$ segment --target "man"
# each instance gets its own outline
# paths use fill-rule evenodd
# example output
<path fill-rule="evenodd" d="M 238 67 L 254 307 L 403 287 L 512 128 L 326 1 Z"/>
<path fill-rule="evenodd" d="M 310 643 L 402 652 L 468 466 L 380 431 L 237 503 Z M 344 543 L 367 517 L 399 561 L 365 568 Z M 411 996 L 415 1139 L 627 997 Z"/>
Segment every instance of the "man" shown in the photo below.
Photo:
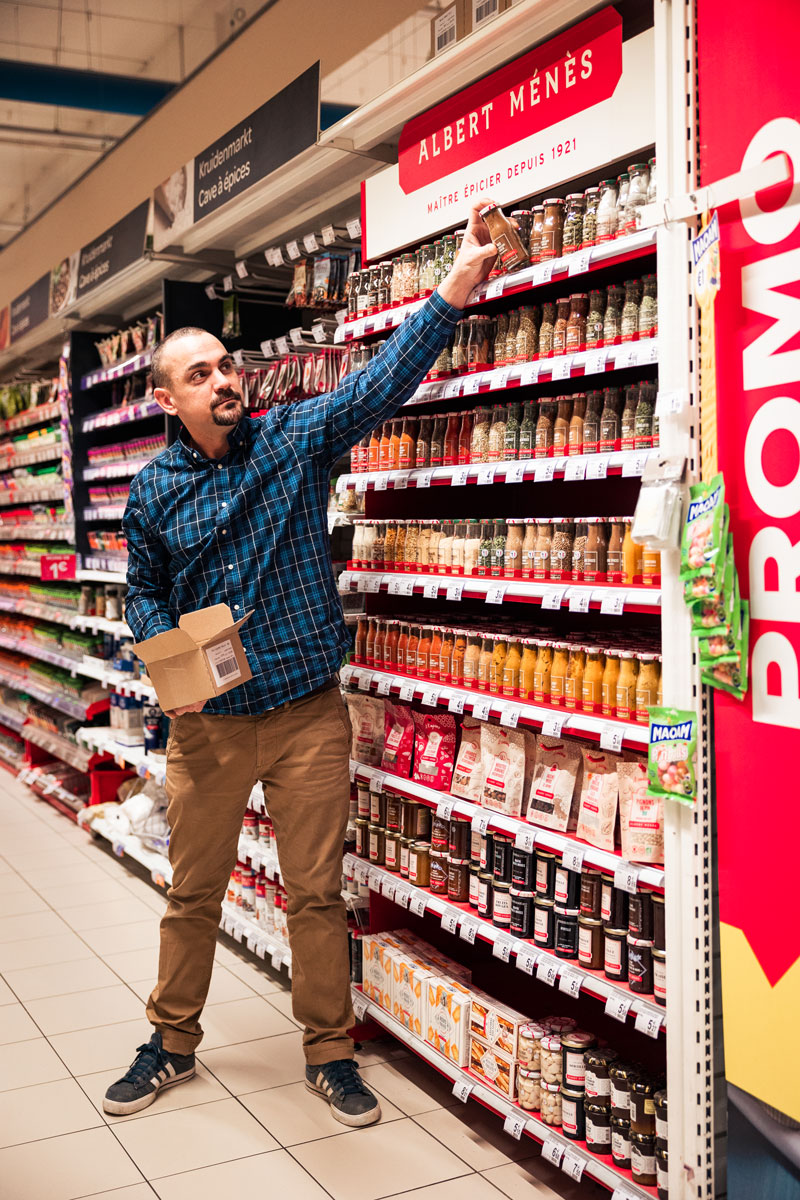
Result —
<path fill-rule="evenodd" d="M 161 931 L 158 979 L 146 1009 L 155 1031 L 126 1074 L 105 1093 L 104 1110 L 115 1115 L 135 1112 L 152 1103 L 160 1089 L 191 1079 L 202 1031 L 200 1021 L 211 977 L 222 899 L 235 862 L 242 819 L 254 783 L 264 782 L 288 898 L 288 928 L 293 964 L 293 1012 L 305 1029 L 306 1086 L 327 1100 L 335 1117 L 346 1125 L 364 1126 L 380 1119 L 379 1101 L 362 1081 L 353 1060 L 346 913 L 340 893 L 342 848 L 349 808 L 350 721 L 338 686 L 337 669 L 351 645 L 331 568 L 326 513 L 330 471 L 336 460 L 372 428 L 389 418 L 410 397 L 451 336 L 472 288 L 488 275 L 497 253 L 478 211 L 485 200 L 473 206 L 464 242 L 449 275 L 417 314 L 407 319 L 365 370 L 350 375 L 329 395 L 275 408 L 260 419 L 246 417 L 234 361 L 217 338 L 193 327 L 172 333 L 155 351 L 152 364 L 154 395 L 164 411 L 182 421 L 182 435 L 134 478 L 123 524 L 129 551 L 127 619 L 138 641 L 176 627 L 180 614 L 225 601 L 237 619 L 254 610 L 241 635 L 254 678 L 217 698 L 170 712 L 166 783 L 173 880 Z"/>

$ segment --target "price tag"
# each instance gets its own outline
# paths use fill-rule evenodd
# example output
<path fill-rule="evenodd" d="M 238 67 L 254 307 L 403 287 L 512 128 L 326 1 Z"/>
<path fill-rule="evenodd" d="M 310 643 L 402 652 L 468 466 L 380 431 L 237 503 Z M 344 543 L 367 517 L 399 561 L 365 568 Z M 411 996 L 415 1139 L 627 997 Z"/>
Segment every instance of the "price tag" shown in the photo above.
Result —
<path fill-rule="evenodd" d="M 407 488 L 409 479 L 411 472 L 409 471 L 402 471 L 394 474 L 394 490 L 401 490 Z"/>
<path fill-rule="evenodd" d="M 436 816 L 441 819 L 449 821 L 455 808 L 455 800 L 445 800 L 438 803 L 436 809 Z"/>
<path fill-rule="evenodd" d="M 266 954 L 266 949 L 263 942 L 257 940 L 255 947 L 255 952 L 257 957 L 264 959 Z"/>
<path fill-rule="evenodd" d="M 389 477 L 388 472 L 383 472 L 376 475 L 374 485 L 374 491 L 383 491 L 388 489 Z"/>
<path fill-rule="evenodd" d="M 544 719 L 542 726 L 542 734 L 547 737 L 560 738 L 568 714 L 557 713 Z"/>
<path fill-rule="evenodd" d="M 289 345 L 286 337 L 282 336 L 275 339 L 275 342 L 277 353 L 281 355 L 285 355 L 289 353 Z"/>
<path fill-rule="evenodd" d="M 507 589 L 505 585 L 492 585 L 486 590 L 485 602 L 488 604 L 502 604 Z"/>
<path fill-rule="evenodd" d="M 248 269 L 246 261 L 237 261 L 235 265 L 236 273 L 239 278 L 246 278 L 248 274 Z"/>
<path fill-rule="evenodd" d="M 418 489 L 423 488 L 429 488 L 431 485 L 432 475 L 432 471 L 422 471 L 416 475 L 416 486 Z"/>
<path fill-rule="evenodd" d="M 520 387 L 535 385 L 538 381 L 541 368 L 541 364 L 538 362 L 527 363 L 521 364 L 520 377 Z"/>
<path fill-rule="evenodd" d="M 249 952 L 254 953 L 256 944 L 256 938 L 252 935 L 248 935 L 246 939 L 246 945 Z"/>
<path fill-rule="evenodd" d="M 587 613 L 590 609 L 591 592 L 583 589 L 570 589 L 568 593 L 569 597 L 569 612 Z"/>
<path fill-rule="evenodd" d="M 516 705 L 504 705 L 501 710 L 500 717 L 500 722 L 501 726 L 505 726 L 513 729 L 517 727 L 521 711 Z"/>
<path fill-rule="evenodd" d="M 296 239 L 286 243 L 287 256 L 292 260 L 298 259 L 301 253 Z"/>
<path fill-rule="evenodd" d="M 609 462 L 609 456 L 605 455 L 593 454 L 588 457 L 586 479 L 602 479 L 607 478 Z"/>
<path fill-rule="evenodd" d="M 468 918 L 461 921 L 459 932 L 459 936 L 470 944 L 474 944 L 477 932 L 479 927 L 479 923 L 472 919 Z"/>
<path fill-rule="evenodd" d="M 208 299 L 212 301 L 216 299 L 216 288 L 214 284 L 210 284 L 205 286 L 205 292 Z M 87 431 L 94 426 L 86 424 L 84 426 L 84 431 Z"/>
<path fill-rule="evenodd" d="M 270 247 L 265 252 L 268 263 L 274 267 L 279 267 L 284 265 L 284 261 L 281 247 Z"/>
<path fill-rule="evenodd" d="M 350 239 L 355 240 L 360 239 L 362 232 L 360 219 L 357 218 L 352 220 L 348 220 L 346 223 L 347 232 Z"/>
<path fill-rule="evenodd" d="M 576 1181 L 580 1181 L 586 1165 L 588 1161 L 571 1150 L 566 1150 L 561 1164 L 563 1172 Z"/>
<path fill-rule="evenodd" d="M 409 596 L 413 595 L 414 585 L 415 582 L 413 578 L 404 578 L 399 581 L 399 586 L 397 594 L 405 596 Z"/>
<path fill-rule="evenodd" d="M 491 485 L 494 481 L 496 470 L 495 464 L 480 464 L 477 470 L 477 485 Z"/>
<path fill-rule="evenodd" d="M 615 868 L 614 877 L 614 886 L 619 889 L 631 894 L 636 894 L 639 875 L 638 869 L 629 864 L 624 864 Z"/>
<path fill-rule="evenodd" d="M 399 695 L 401 700 L 408 701 L 413 700 L 415 694 L 416 686 L 413 681 L 407 681 L 400 685 Z"/>
<path fill-rule="evenodd" d="M 658 343 L 657 339 L 648 339 L 644 360 L 642 360 L 650 364 L 658 362 L 659 355 L 658 352 Z"/>
<path fill-rule="evenodd" d="M 495 369 L 490 376 L 490 390 L 500 390 L 505 389 L 508 385 L 511 373 L 510 368 Z"/>
<path fill-rule="evenodd" d="M 536 831 L 532 829 L 519 829 L 515 836 L 515 847 L 529 853 L 533 851 L 536 839 Z"/>
<path fill-rule="evenodd" d="M 601 613 L 607 615 L 622 615 L 624 610 L 625 598 L 624 594 L 618 593 L 603 596 L 601 603 Z"/>
<path fill-rule="evenodd" d="M 324 246 L 332 245 L 336 240 L 336 236 L 335 231 L 332 225 L 328 224 L 322 227 L 321 233 L 323 244 Z"/>
<path fill-rule="evenodd" d="M 480 699 L 473 699 L 472 708 L 474 718 L 478 720 L 488 720 L 491 712 L 491 700 L 482 698 Z"/>
<path fill-rule="evenodd" d="M 502 961 L 507 963 L 510 961 L 511 951 L 514 944 L 513 939 L 503 935 L 499 935 L 494 941 L 492 950 L 493 956 L 497 957 Z"/>
<path fill-rule="evenodd" d="M 435 687 L 424 687 L 422 695 L 422 704 L 427 706 L 434 707 L 438 705 L 440 694 L 440 689 Z"/>
<path fill-rule="evenodd" d="M 339 577 L 338 583 L 339 593 L 345 593 L 349 592 L 353 578 L 353 574 L 348 571 L 343 571 Z"/>
<path fill-rule="evenodd" d="M 408 908 L 411 895 L 411 890 L 408 886 L 398 882 L 396 885 L 395 898 L 395 903 L 405 909 Z"/>
<path fill-rule="evenodd" d="M 389 578 L 387 591 L 389 595 L 401 595 L 401 585 L 404 581 L 398 576 L 393 576 Z"/>
<path fill-rule="evenodd" d="M 553 261 L 548 261 L 544 263 L 537 264 L 532 273 L 533 276 L 532 281 L 533 286 L 538 286 L 544 284 L 549 283 L 552 277 L 553 271 Z"/>
<path fill-rule="evenodd" d="M 423 586 L 423 597 L 430 599 L 436 599 L 438 595 L 438 581 L 435 579 L 426 579 Z"/>
<path fill-rule="evenodd" d="M 559 969 L 559 964 L 547 958 L 543 957 L 540 961 L 537 968 L 536 975 L 537 981 L 546 983 L 549 986 L 554 986 L 558 977 Z"/>
<path fill-rule="evenodd" d="M 577 998 L 580 993 L 581 985 L 584 979 L 583 975 L 575 971 L 565 967 L 563 968 L 559 982 L 559 990 L 573 998 Z"/>
<path fill-rule="evenodd" d="M 228 275 L 223 278 L 223 288 L 224 292 L 229 292 L 233 291 L 234 284 L 233 275 Z"/>
<path fill-rule="evenodd" d="M 541 604 L 542 609 L 556 610 L 560 608 L 567 592 L 567 587 L 558 587 L 549 589 L 542 595 Z"/>
<path fill-rule="evenodd" d="M 446 596 L 446 600 L 456 602 L 461 600 L 463 595 L 464 585 L 462 582 L 456 582 L 447 585 Z"/>
<path fill-rule="evenodd" d="M 542 1157 L 557 1167 L 559 1167 L 565 1151 L 564 1147 L 553 1139 L 547 1137 L 542 1146 Z"/>
<path fill-rule="evenodd" d="M 637 1200 L 625 1187 L 617 1187 L 612 1194 L 611 1200 Z"/>
<path fill-rule="evenodd" d="M 634 454 L 629 453 L 625 455 L 622 465 L 622 477 L 633 477 L 641 474 L 641 469 L 639 466 L 639 457 Z"/>
<path fill-rule="evenodd" d="M 663 1023 L 663 1016 L 657 1013 L 653 1013 L 643 1010 L 636 1015 L 635 1026 L 636 1031 L 643 1033 L 652 1038 L 657 1039 Z"/>
<path fill-rule="evenodd" d="M 550 459 L 535 460 L 534 471 L 534 476 L 535 482 L 549 482 L 553 480 L 555 472 L 555 461 Z"/>
<path fill-rule="evenodd" d="M 381 891 L 384 896 L 391 901 L 394 901 L 396 892 L 396 881 L 391 878 L 384 878 Z"/>
<path fill-rule="evenodd" d="M 509 1134 L 517 1140 L 520 1140 L 525 1129 L 527 1122 L 525 1118 L 512 1113 L 506 1116 L 503 1128 L 505 1133 Z"/>
<path fill-rule="evenodd" d="M 369 871 L 368 880 L 368 885 L 371 890 L 380 893 L 383 875 L 380 870 L 374 868 Z"/>
<path fill-rule="evenodd" d="M 485 296 L 487 300 L 501 296 L 503 293 L 506 276 L 500 275 L 487 282 Z"/>
<path fill-rule="evenodd" d="M 478 394 L 480 387 L 481 377 L 478 373 L 474 373 L 467 376 L 463 383 L 462 396 Z"/>
<path fill-rule="evenodd" d="M 314 233 L 313 232 L 303 236 L 303 244 L 307 253 L 311 254 L 315 252 L 319 249 L 319 244 Z"/>
<path fill-rule="evenodd" d="M 243 941 L 243 931 L 241 927 L 235 924 L 233 927 L 232 933 L 235 940 L 240 943 Z"/>
<path fill-rule="evenodd" d="M 425 894 L 421 892 L 417 892 L 411 896 L 409 903 L 409 911 L 413 914 L 420 917 L 424 914 L 427 904 L 427 898 Z"/>
<path fill-rule="evenodd" d="M 441 916 L 441 928 L 445 931 L 451 934 L 455 934 L 457 930 L 459 914 L 457 910 L 447 908 Z"/>
<path fill-rule="evenodd" d="M 474 1089 L 474 1084 L 465 1079 L 458 1079 L 453 1083 L 452 1094 L 463 1103 L 465 1103 Z"/>
<path fill-rule="evenodd" d="M 669 391 L 658 391 L 655 408 L 655 413 L 660 416 L 677 413 L 681 411 L 685 405 L 687 396 L 685 389 L 677 389 Z"/>
<path fill-rule="evenodd" d="M 465 466 L 461 466 L 454 470 L 451 478 L 452 482 L 452 486 L 464 486 L 467 484 L 469 472 L 469 468 Z"/>
<path fill-rule="evenodd" d="M 379 593 L 382 580 L 382 576 L 375 574 L 367 577 L 366 581 L 365 592 L 374 594 Z"/>
<path fill-rule="evenodd" d="M 455 379 L 446 383 L 442 389 L 441 394 L 442 398 L 454 398 L 461 395 L 466 386 L 466 381 L 459 379 Z M 482 375 L 478 374 L 474 376 L 476 383 L 476 391 L 483 379 Z"/>
<path fill-rule="evenodd" d="M 450 696 L 448 703 L 448 712 L 457 714 L 461 714 L 464 712 L 465 702 L 465 696 L 459 692 Z"/>
<path fill-rule="evenodd" d="M 571 356 L 567 355 L 557 356 L 553 361 L 552 368 L 552 381 L 569 379 L 571 375 Z"/>
<path fill-rule="evenodd" d="M 509 462 L 505 469 L 505 481 L 507 484 L 514 483 L 521 483 L 524 479 L 526 464 L 524 461 L 519 461 L 515 462 Z"/>
<path fill-rule="evenodd" d="M 358 681 L 359 690 L 364 691 L 369 691 L 373 681 L 373 676 L 372 672 L 361 672 Z"/>
<path fill-rule="evenodd" d="M 362 1021 L 365 1017 L 368 1010 L 368 1000 L 363 996 L 354 992 L 352 998 L 352 1004 L 354 1015 L 358 1021 Z"/>
<path fill-rule="evenodd" d="M 618 1021 L 624 1023 L 632 1004 L 632 997 L 613 993 L 607 997 L 605 1008 L 605 1014 Z"/>
<path fill-rule="evenodd" d="M 565 481 L 573 481 L 585 479 L 587 472 L 587 459 L 581 456 L 576 456 L 568 458 L 564 474 Z"/>
<path fill-rule="evenodd" d="M 592 250 L 588 249 L 569 255 L 568 259 L 569 263 L 568 272 L 569 276 L 586 273 L 589 269 L 592 255 Z"/>
<path fill-rule="evenodd" d="M 624 730 L 618 726 L 614 726 L 607 723 L 601 731 L 600 742 L 601 749 L 619 753 L 622 749 Z"/>
<path fill-rule="evenodd" d="M 607 350 L 602 349 L 589 351 L 586 355 L 585 364 L 585 374 L 588 375 L 604 372 L 607 359 Z"/>
<path fill-rule="evenodd" d="M 579 873 L 582 869 L 585 854 L 584 847 L 566 847 L 562 853 L 562 864 L 564 868 Z"/>

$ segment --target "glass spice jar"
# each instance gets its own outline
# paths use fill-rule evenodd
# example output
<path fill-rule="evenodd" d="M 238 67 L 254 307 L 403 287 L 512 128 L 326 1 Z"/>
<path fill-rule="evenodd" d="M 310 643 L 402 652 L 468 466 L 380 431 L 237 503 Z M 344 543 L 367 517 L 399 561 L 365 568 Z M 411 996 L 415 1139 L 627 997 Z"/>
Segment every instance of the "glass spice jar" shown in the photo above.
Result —
<path fill-rule="evenodd" d="M 574 539 L 574 525 L 567 521 L 561 521 L 555 528 L 550 546 L 549 573 L 549 579 L 556 581 L 561 581 L 571 577 L 572 550 Z"/>
<path fill-rule="evenodd" d="M 634 433 L 634 449 L 650 449 L 655 443 L 654 431 L 656 419 L 655 410 L 657 395 L 657 386 L 653 381 L 642 382 L 639 388 L 639 401 L 637 406 Z"/>
<path fill-rule="evenodd" d="M 517 233 L 526 253 L 530 256 L 530 238 L 532 227 L 532 211 L 524 209 L 518 209 L 511 212 L 512 221 L 516 223 Z"/>
<path fill-rule="evenodd" d="M 629 184 L 625 207 L 624 220 L 624 233 L 635 232 L 637 226 L 637 210 L 644 206 L 647 202 L 649 183 L 649 168 L 647 163 L 636 163 L 628 166 Z"/>
<path fill-rule="evenodd" d="M 583 453 L 596 453 L 599 448 L 601 416 L 604 398 L 601 390 L 595 389 L 586 393 L 586 408 L 583 427 Z"/>
<path fill-rule="evenodd" d="M 539 359 L 551 358 L 553 352 L 553 346 L 554 330 L 557 310 L 555 302 L 545 302 L 542 306 L 542 319 L 539 331 Z"/>
<path fill-rule="evenodd" d="M 657 279 L 655 274 L 646 274 L 642 280 L 642 293 L 638 315 L 638 334 L 640 339 L 656 336 L 658 331 Z"/>
<path fill-rule="evenodd" d="M 530 238 L 530 261 L 535 264 L 541 262 L 541 246 L 544 227 L 544 204 L 534 205 L 532 212 L 532 226 Z"/>
<path fill-rule="evenodd" d="M 491 237 L 498 250 L 498 254 L 503 271 L 516 271 L 530 264 L 529 254 L 515 226 L 505 215 L 501 207 L 492 203 L 480 209 L 480 214 L 487 226 Z"/>
<path fill-rule="evenodd" d="M 505 313 L 500 313 L 496 318 L 495 334 L 493 339 L 492 352 L 492 363 L 495 365 L 501 365 L 504 360 L 509 323 L 509 314 Z"/>
<path fill-rule="evenodd" d="M 617 178 L 617 237 L 625 233 L 625 213 L 630 182 L 630 178 L 628 172 L 623 172 Z"/>
<path fill-rule="evenodd" d="M 587 349 L 593 349 L 603 345 L 604 339 L 604 323 L 606 304 L 606 292 L 601 289 L 592 289 L 589 294 L 589 306 L 586 323 L 585 343 Z"/>
<path fill-rule="evenodd" d="M 608 179 L 600 181 L 596 221 L 596 240 L 598 244 L 614 239 L 617 233 L 617 185 L 614 179 Z"/>
<path fill-rule="evenodd" d="M 597 227 L 597 211 L 600 195 L 600 187 L 589 187 L 584 194 L 585 200 L 583 219 L 583 231 L 581 249 L 586 249 L 596 245 Z"/>
<path fill-rule="evenodd" d="M 639 303 L 642 289 L 638 279 L 625 280 L 624 287 L 624 301 L 620 321 L 622 343 L 638 340 L 639 310 Z"/>
<path fill-rule="evenodd" d="M 569 426 L 572 414 L 572 395 L 563 395 L 556 398 L 557 407 L 553 430 L 553 453 L 557 456 L 562 455 L 568 446 Z"/>
<path fill-rule="evenodd" d="M 539 311 L 537 306 L 523 306 L 519 311 L 519 319 L 514 358 L 515 362 L 533 361 L 537 356 L 539 351 L 539 340 L 538 323 Z"/>
<path fill-rule="evenodd" d="M 502 457 L 505 461 L 516 460 L 519 454 L 520 426 L 522 417 L 522 405 L 517 402 L 509 404 L 507 411 L 505 437 Z"/>
<path fill-rule="evenodd" d="M 560 198 L 552 198 L 544 200 L 544 216 L 540 247 L 540 261 L 545 261 L 560 257 L 562 253 L 562 243 L 564 224 L 564 201 Z"/>
<path fill-rule="evenodd" d="M 566 332 L 565 348 L 568 353 L 581 351 L 586 348 L 587 330 L 587 321 L 589 309 L 589 298 L 588 294 L 577 293 L 570 296 L 570 309 Z"/>
<path fill-rule="evenodd" d="M 570 297 L 564 297 L 557 301 L 556 319 L 554 325 L 552 351 L 554 356 L 564 354 L 566 350 L 567 327 L 570 315 Z"/>
<path fill-rule="evenodd" d="M 622 333 L 622 310 L 625 297 L 625 289 L 618 285 L 609 285 L 606 290 L 606 303 L 604 317 L 603 343 L 606 347 L 620 344 Z"/>
<path fill-rule="evenodd" d="M 573 396 L 573 407 L 568 434 L 568 454 L 572 456 L 579 455 L 583 452 L 584 430 L 584 422 L 586 411 L 586 394 L 578 393 Z"/>
<path fill-rule="evenodd" d="M 562 245 L 561 254 L 565 256 L 580 249 L 583 241 L 583 226 L 585 203 L 585 197 L 581 192 L 567 195 L 564 211 L 564 220 L 562 234 Z"/>
<path fill-rule="evenodd" d="M 557 411 L 557 402 L 552 398 L 546 397 L 539 400 L 539 413 L 536 428 L 534 458 L 550 457 L 554 441 L 554 430 Z"/>
<path fill-rule="evenodd" d="M 562 1118 L 561 1091 L 560 1083 L 547 1083 L 542 1078 L 541 1089 L 541 1099 L 540 1112 L 543 1123 L 552 1126 L 560 1125 Z"/>

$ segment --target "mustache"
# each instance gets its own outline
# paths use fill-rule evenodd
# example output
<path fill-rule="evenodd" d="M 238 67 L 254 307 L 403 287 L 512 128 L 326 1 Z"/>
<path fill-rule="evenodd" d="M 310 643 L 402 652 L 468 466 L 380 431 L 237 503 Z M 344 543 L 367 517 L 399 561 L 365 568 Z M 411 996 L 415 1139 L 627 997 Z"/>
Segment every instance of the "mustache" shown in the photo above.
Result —
<path fill-rule="evenodd" d="M 243 398 L 240 392 L 236 391 L 233 389 L 228 389 L 225 393 L 221 394 L 220 398 L 212 404 L 212 409 L 217 407 L 232 400 L 238 400 L 243 402 Z"/>

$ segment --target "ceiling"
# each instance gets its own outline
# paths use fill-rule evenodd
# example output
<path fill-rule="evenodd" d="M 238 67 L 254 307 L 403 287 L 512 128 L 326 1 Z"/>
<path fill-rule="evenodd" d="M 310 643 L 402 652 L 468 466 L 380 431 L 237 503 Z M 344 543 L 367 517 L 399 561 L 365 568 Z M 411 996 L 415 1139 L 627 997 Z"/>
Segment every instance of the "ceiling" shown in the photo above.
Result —
<path fill-rule="evenodd" d="M 213 54 L 266 4 L 259 0 L 123 0 L 27 0 L 17 3 L 0 0 L 0 59 L 178 83 Z M 136 123 L 141 117 L 0 98 L 0 247 L 19 232 Z"/>

